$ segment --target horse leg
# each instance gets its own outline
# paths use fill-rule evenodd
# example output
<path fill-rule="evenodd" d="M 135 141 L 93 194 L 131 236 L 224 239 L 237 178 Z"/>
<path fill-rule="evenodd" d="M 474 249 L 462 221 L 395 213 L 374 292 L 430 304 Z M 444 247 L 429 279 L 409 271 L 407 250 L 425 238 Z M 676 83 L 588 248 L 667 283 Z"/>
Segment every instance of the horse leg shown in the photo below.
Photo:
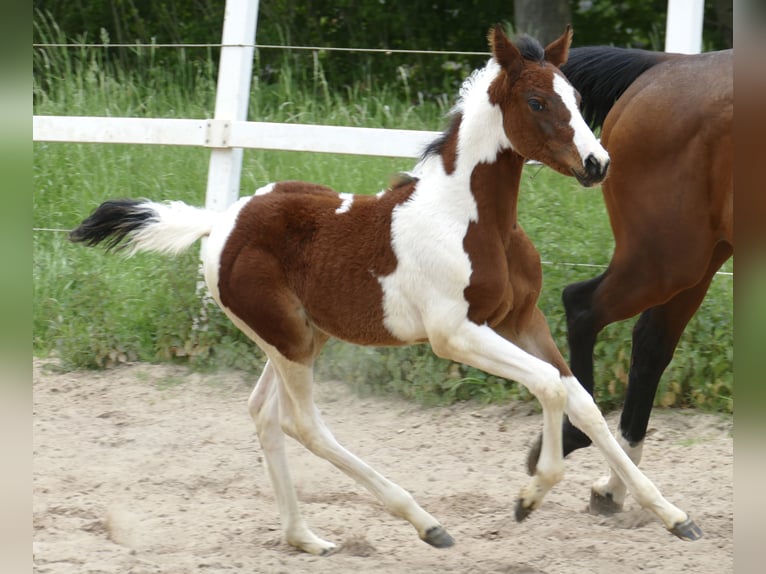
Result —
<path fill-rule="evenodd" d="M 562 437 L 559 431 L 563 420 L 563 406 L 559 409 L 554 398 L 553 404 L 543 407 L 543 431 L 538 440 L 534 460 L 534 466 L 529 473 L 533 478 L 533 482 L 522 493 L 516 504 L 516 520 L 521 521 L 540 505 L 544 496 L 563 477 Z M 531 356 L 550 364 L 559 371 L 558 378 L 562 375 L 571 375 L 570 369 L 553 340 L 546 320 L 539 308 L 534 307 L 529 320 L 520 328 L 516 323 L 516 315 L 511 315 L 494 328 L 496 332 Z"/>
<path fill-rule="evenodd" d="M 567 319 L 567 336 L 570 353 L 570 363 L 573 374 L 592 396 L 594 389 L 593 351 L 598 334 L 609 324 L 630 318 L 650 307 L 668 301 L 679 288 L 673 281 L 654 283 L 650 280 L 636 281 L 635 276 L 642 264 L 629 258 L 613 259 L 606 272 L 592 279 L 567 286 L 563 291 L 562 298 Z M 591 444 L 591 440 L 566 417 L 562 426 L 564 456 Z M 529 473 L 533 473 L 539 451 L 540 437 L 528 454 L 527 464 Z"/>
<path fill-rule="evenodd" d="M 597 336 L 604 325 L 597 322 L 592 304 L 593 294 L 606 276 L 602 275 L 586 281 L 569 285 L 564 289 L 562 297 L 566 313 L 568 330 L 567 331 L 570 354 L 571 371 L 567 367 L 566 372 L 571 372 L 589 393 L 593 394 L 594 385 L 593 362 L 593 351 Z M 575 450 L 589 446 L 592 442 L 587 435 L 573 425 L 568 417 L 564 417 L 562 428 L 562 446 L 564 458 Z M 529 475 L 535 475 L 542 443 L 542 436 L 539 436 L 529 451 L 527 458 L 527 471 Z"/>
<path fill-rule="evenodd" d="M 421 539 L 435 547 L 448 547 L 454 544 L 453 539 L 436 519 L 420 507 L 406 490 L 383 476 L 339 444 L 324 423 L 312 397 L 313 365 L 290 361 L 272 348 L 268 353 L 279 374 L 279 424 L 284 432 L 299 442 L 314 454 L 328 461 L 366 488 L 381 501 L 388 512 L 410 522 L 416 529 Z M 297 546 L 309 552 L 315 549 L 313 543 L 305 545 L 299 540 Z"/>
<path fill-rule="evenodd" d="M 714 275 L 731 254 L 731 247 L 725 244 L 719 244 L 702 280 L 694 286 L 679 293 L 665 303 L 644 311 L 634 327 L 631 364 L 625 401 L 619 425 L 617 440 L 637 466 L 641 459 L 644 440 L 657 388 L 662 375 L 670 362 L 682 333 L 704 299 Z M 592 488 L 590 507 L 592 512 L 609 515 L 622 509 L 626 493 L 626 487 L 618 475 L 612 471 L 609 476 L 604 477 L 595 482 Z"/>
<path fill-rule="evenodd" d="M 593 353 L 598 334 L 607 325 L 599 321 L 592 303 L 593 295 L 607 274 L 602 274 L 592 279 L 567 286 L 561 294 L 567 320 L 567 339 L 570 352 L 570 365 L 574 375 L 588 392 L 593 395 L 595 385 L 594 377 Z M 584 433 L 572 425 L 566 417 L 563 429 L 563 436 L 564 456 L 577 449 L 589 446 L 592 442 Z"/>
<path fill-rule="evenodd" d="M 681 538 L 691 540 L 699 538 L 702 534 L 687 514 L 667 501 L 652 482 L 636 467 L 608 429 L 607 424 L 592 397 L 573 376 L 562 376 L 554 366 L 531 355 L 496 333 L 486 325 L 478 325 L 467 320 L 447 333 L 441 332 L 430 336 L 433 349 L 440 356 L 469 364 L 492 374 L 517 381 L 526 386 L 540 401 L 544 412 L 549 409 L 554 410 L 550 420 L 561 421 L 562 409 L 568 414 L 574 424 L 586 433 L 607 459 L 639 503 L 656 514 L 669 530 Z M 543 474 L 560 480 L 563 475 L 563 459 L 561 450 L 555 450 L 561 426 L 553 428 L 544 424 L 541 456 L 537 466 L 552 464 L 553 468 L 547 469 Z M 529 486 L 522 490 L 517 506 L 523 510 L 516 515 L 523 518 L 540 505 L 548 485 L 542 484 L 536 473 Z"/>
<path fill-rule="evenodd" d="M 302 517 L 299 509 L 296 495 L 286 458 L 284 434 L 280 426 L 279 417 L 280 407 L 278 389 L 280 384 L 279 377 L 271 360 L 269 360 L 248 401 L 249 412 L 254 421 L 269 475 L 274 491 L 280 516 L 283 534 L 288 544 L 312 554 L 323 555 L 332 552 L 335 548 L 334 544 L 319 537 L 312 532 Z"/>

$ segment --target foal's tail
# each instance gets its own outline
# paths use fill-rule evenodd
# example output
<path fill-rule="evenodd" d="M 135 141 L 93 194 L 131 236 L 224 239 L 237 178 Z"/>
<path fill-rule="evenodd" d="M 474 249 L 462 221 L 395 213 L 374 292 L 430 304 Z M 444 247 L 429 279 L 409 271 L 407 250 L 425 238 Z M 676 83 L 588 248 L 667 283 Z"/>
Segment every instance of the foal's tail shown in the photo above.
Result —
<path fill-rule="evenodd" d="M 71 241 L 93 246 L 103 243 L 107 249 L 127 249 L 129 255 L 143 251 L 176 254 L 185 250 L 197 240 L 209 234 L 219 215 L 214 211 L 193 207 L 179 201 L 164 203 L 157 203 L 146 200 L 124 200 L 105 201 L 68 236 Z"/>
<path fill-rule="evenodd" d="M 648 69 L 673 56 L 669 54 L 637 49 L 629 49 L 605 46 L 570 48 L 568 60 L 560 69 L 582 97 L 582 115 L 594 130 L 601 126 L 614 103 L 635 80 Z"/>

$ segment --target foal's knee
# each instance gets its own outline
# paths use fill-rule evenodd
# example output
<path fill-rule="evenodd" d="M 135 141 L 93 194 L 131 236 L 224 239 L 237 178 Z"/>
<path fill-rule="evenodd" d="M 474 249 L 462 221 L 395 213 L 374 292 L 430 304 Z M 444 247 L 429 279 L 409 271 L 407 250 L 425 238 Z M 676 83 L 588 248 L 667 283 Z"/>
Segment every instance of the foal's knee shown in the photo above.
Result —
<path fill-rule="evenodd" d="M 562 382 L 567 392 L 567 404 L 566 411 L 570 420 L 575 426 L 588 434 L 600 427 L 607 427 L 606 422 L 602 414 L 591 395 L 582 387 L 575 377 L 563 377 Z"/>
<path fill-rule="evenodd" d="M 548 384 L 542 386 L 541 390 L 538 394 L 538 399 L 545 407 L 563 411 L 566 406 L 568 398 L 567 390 L 557 373 L 556 378 L 551 380 Z"/>

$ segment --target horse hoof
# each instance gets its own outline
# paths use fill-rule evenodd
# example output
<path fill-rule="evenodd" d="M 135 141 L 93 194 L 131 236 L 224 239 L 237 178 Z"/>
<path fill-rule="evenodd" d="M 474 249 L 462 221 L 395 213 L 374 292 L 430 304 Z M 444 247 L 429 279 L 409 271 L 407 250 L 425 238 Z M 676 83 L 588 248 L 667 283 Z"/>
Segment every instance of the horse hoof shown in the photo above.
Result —
<path fill-rule="evenodd" d="M 531 507 L 525 507 L 520 497 L 516 502 L 514 515 L 517 522 L 521 522 L 525 519 L 530 515 L 534 508 L 530 506 Z"/>
<path fill-rule="evenodd" d="M 590 499 L 589 510 L 591 514 L 609 516 L 621 512 L 623 508 L 622 505 L 614 501 L 611 494 L 604 495 L 592 490 Z"/>
<path fill-rule="evenodd" d="M 542 443 L 542 438 L 543 437 L 539 436 L 536 441 L 531 448 L 528 454 L 527 459 L 527 472 L 529 476 L 534 476 L 536 472 L 537 465 L 541 451 Z"/>
<path fill-rule="evenodd" d="M 450 534 L 441 526 L 435 526 L 426 531 L 425 536 L 423 540 L 429 544 L 437 548 L 446 548 L 454 545 L 454 540 Z"/>
<path fill-rule="evenodd" d="M 672 528 L 668 530 L 681 539 L 687 541 L 694 541 L 703 537 L 703 532 L 690 517 L 685 521 L 677 524 Z"/>
<path fill-rule="evenodd" d="M 329 547 L 325 548 L 320 551 L 319 556 L 324 557 L 326 557 L 334 554 L 339 551 L 339 547 L 334 545 Z"/>

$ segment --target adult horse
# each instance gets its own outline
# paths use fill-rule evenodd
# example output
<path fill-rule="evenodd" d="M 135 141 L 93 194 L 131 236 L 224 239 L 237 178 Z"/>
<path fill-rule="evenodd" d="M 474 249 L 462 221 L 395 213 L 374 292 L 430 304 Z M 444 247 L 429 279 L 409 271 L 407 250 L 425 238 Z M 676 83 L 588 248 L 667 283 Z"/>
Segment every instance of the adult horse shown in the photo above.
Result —
<path fill-rule="evenodd" d="M 594 128 L 602 125 L 601 141 L 611 156 L 610 174 L 601 188 L 615 239 L 614 253 L 605 272 L 592 279 L 567 286 L 563 292 L 572 372 L 592 395 L 594 387 L 593 352 L 598 333 L 609 324 L 641 314 L 633 332 L 632 358 L 625 401 L 617 432 L 618 440 L 631 458 L 638 465 L 658 383 L 672 356 L 683 330 L 700 305 L 716 272 L 733 253 L 733 55 L 731 50 L 693 55 L 674 54 L 607 47 L 574 48 L 562 70 L 582 96 L 584 116 Z M 590 507 L 596 512 L 611 513 L 622 509 L 626 493 L 624 481 L 614 472 L 593 484 Z M 566 420 L 563 429 L 564 455 L 590 444 L 589 438 Z M 539 449 L 539 441 L 529 454 L 529 470 L 533 472 Z"/>
<path fill-rule="evenodd" d="M 524 160 L 533 158 L 590 186 L 604 179 L 610 159 L 577 110 L 575 92 L 557 68 L 566 60 L 571 38 L 571 29 L 544 49 L 527 37 L 513 45 L 499 26 L 489 31 L 493 58 L 465 81 L 449 127 L 426 151 L 414 173 L 376 196 L 340 195 L 325 187 L 303 182 L 271 183 L 219 213 L 175 203 L 160 204 L 146 200 L 106 201 L 70 235 L 71 239 L 93 245 L 105 241 L 107 247 L 126 246 L 133 251 L 178 252 L 207 235 L 203 257 L 204 275 L 211 294 L 231 320 L 263 350 L 269 359 L 248 401 L 275 492 L 286 542 L 309 553 L 325 554 L 335 547 L 312 532 L 300 514 L 285 455 L 284 440 L 287 434 L 364 485 L 394 515 L 409 520 L 423 540 L 436 547 L 452 546 L 453 540 L 441 524 L 415 502 L 412 496 L 339 445 L 322 421 L 312 399 L 313 361 L 330 336 L 363 345 L 402 345 L 429 341 L 436 354 L 525 384 L 542 404 L 544 437 L 537 470 L 517 501 L 516 518 L 521 520 L 540 505 L 545 495 L 563 476 L 561 428 L 565 411 L 604 453 L 610 465 L 618 469 L 635 496 L 681 538 L 695 539 L 701 534 L 687 514 L 669 503 L 632 463 L 611 434 L 594 401 L 572 375 L 556 346 L 536 302 L 541 285 L 540 257 L 517 222 L 517 194 Z"/>

